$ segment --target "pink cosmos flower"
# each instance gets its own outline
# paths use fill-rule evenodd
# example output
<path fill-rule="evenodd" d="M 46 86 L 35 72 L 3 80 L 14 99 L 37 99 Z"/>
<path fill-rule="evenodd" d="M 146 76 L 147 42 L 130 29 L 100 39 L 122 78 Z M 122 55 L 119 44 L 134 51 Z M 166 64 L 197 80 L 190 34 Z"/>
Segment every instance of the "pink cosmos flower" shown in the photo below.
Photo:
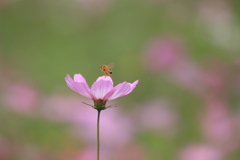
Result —
<path fill-rule="evenodd" d="M 91 88 L 90 89 L 84 77 L 80 74 L 75 74 L 73 79 L 68 75 L 66 75 L 65 80 L 69 88 L 78 93 L 88 98 L 89 98 L 93 99 L 94 103 L 94 108 L 100 110 L 106 109 L 105 105 L 107 101 L 115 99 L 126 95 L 133 91 L 133 90 L 136 86 L 138 84 L 138 80 L 132 83 L 125 82 L 121 83 L 114 87 L 113 82 L 110 76 L 102 76 L 97 79 L 93 84 Z"/>

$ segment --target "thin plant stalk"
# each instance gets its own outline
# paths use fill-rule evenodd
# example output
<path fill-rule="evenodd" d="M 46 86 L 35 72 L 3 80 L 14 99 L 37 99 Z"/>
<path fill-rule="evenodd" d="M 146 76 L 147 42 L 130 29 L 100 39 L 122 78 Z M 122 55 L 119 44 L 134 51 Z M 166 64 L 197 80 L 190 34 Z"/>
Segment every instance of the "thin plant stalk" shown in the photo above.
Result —
<path fill-rule="evenodd" d="M 100 138 L 99 129 L 100 115 L 101 110 L 98 110 L 97 123 L 97 160 L 100 160 Z"/>

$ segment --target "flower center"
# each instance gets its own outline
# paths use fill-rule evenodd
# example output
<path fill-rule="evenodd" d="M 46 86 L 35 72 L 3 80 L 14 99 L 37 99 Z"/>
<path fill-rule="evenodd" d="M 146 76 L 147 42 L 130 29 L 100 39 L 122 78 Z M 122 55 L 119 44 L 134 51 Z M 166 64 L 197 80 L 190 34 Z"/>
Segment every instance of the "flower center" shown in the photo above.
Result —
<path fill-rule="evenodd" d="M 99 110 L 103 110 L 106 109 L 106 104 L 107 100 L 99 99 L 93 99 L 94 103 L 94 105 L 95 109 Z"/>

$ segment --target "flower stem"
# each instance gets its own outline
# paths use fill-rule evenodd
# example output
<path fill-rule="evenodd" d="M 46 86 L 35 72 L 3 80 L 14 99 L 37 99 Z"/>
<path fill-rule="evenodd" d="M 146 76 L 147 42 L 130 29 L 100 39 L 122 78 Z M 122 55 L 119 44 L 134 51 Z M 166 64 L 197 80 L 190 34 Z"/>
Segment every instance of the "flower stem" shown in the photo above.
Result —
<path fill-rule="evenodd" d="M 97 160 L 101 159 L 100 158 L 100 138 L 99 129 L 100 115 L 101 110 L 98 110 L 97 123 Z"/>

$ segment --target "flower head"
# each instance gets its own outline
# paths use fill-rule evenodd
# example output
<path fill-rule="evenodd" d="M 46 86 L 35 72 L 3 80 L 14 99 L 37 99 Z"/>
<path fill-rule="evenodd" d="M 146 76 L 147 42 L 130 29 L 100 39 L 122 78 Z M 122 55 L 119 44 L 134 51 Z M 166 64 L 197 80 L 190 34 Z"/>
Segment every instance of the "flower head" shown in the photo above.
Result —
<path fill-rule="evenodd" d="M 138 83 L 138 80 L 132 83 L 124 82 L 119 84 L 114 87 L 113 82 L 110 76 L 102 76 L 97 79 L 93 84 L 91 88 L 88 85 L 84 77 L 80 74 L 75 74 L 73 79 L 68 75 L 66 75 L 65 80 L 69 88 L 78 93 L 88 98 L 89 98 L 93 99 L 94 103 L 94 108 L 97 109 L 101 109 L 101 110 L 106 108 L 105 105 L 107 101 L 115 99 L 126 95 L 130 93 L 135 88 Z"/>

